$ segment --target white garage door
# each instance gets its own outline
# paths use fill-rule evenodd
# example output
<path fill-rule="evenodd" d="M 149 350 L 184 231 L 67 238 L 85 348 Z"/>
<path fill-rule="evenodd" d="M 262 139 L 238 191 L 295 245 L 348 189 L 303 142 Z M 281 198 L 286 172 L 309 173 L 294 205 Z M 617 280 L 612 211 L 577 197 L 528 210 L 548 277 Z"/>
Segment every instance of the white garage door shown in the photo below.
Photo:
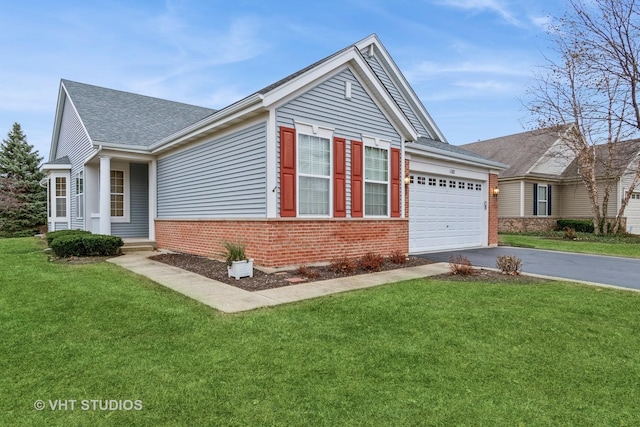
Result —
<path fill-rule="evenodd" d="M 485 204 L 484 206 L 485 183 L 480 181 L 417 173 L 412 173 L 410 177 L 409 194 L 409 246 L 410 252 L 420 252 L 477 247 L 482 246 L 485 229 L 483 225 Z"/>
<path fill-rule="evenodd" d="M 625 215 L 627 218 L 627 232 L 635 234 L 640 234 L 640 193 L 634 192 L 628 202 L 627 206 L 625 210 Z"/>

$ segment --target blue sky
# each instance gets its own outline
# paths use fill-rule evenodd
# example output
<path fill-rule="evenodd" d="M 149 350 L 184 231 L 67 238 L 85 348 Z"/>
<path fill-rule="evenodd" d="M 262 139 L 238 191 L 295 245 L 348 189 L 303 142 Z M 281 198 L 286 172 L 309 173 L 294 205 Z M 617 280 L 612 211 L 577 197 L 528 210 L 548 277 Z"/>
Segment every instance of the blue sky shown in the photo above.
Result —
<path fill-rule="evenodd" d="M 549 15 L 559 16 L 565 2 L 554 0 L 311 0 L 306 1 L 190 0 L 144 1 L 0 0 L 2 23 L 0 50 L 0 132 L 4 140 L 14 121 L 20 123 L 30 143 L 44 156 L 48 156 L 60 78 L 214 108 L 222 108 L 373 33 L 377 34 L 450 143 L 457 145 L 523 131 L 529 124 L 522 100 L 535 68 L 549 52 L 550 44 L 543 29 Z"/>

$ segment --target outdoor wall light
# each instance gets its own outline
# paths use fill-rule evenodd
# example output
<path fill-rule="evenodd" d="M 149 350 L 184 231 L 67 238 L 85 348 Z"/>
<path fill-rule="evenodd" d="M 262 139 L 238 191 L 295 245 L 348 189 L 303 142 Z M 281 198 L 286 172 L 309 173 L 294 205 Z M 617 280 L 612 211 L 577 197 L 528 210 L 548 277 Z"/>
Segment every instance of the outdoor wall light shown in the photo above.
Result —
<path fill-rule="evenodd" d="M 493 190 L 493 195 L 497 197 L 500 191 L 498 187 L 495 187 Z"/>
<path fill-rule="evenodd" d="M 407 185 L 410 183 L 410 179 L 407 175 L 404 179 L 404 184 Z"/>

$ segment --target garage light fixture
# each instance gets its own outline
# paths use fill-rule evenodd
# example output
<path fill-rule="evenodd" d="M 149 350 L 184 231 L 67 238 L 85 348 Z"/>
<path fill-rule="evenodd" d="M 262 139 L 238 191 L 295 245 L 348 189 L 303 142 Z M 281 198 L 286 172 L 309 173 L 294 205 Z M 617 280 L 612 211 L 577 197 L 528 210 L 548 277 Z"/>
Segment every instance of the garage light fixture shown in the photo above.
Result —
<path fill-rule="evenodd" d="M 500 191 L 498 187 L 495 187 L 492 191 L 493 195 L 497 197 Z"/>
<path fill-rule="evenodd" d="M 408 176 L 407 175 L 404 179 L 404 184 L 407 185 L 410 183 L 410 177 Z"/>

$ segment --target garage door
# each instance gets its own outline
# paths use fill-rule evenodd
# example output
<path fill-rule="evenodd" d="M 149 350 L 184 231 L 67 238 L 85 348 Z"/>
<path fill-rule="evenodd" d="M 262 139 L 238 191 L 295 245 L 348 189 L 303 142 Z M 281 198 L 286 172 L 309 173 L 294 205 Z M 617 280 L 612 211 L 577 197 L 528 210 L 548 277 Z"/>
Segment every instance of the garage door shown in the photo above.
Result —
<path fill-rule="evenodd" d="M 484 182 L 433 175 L 412 173 L 410 177 L 409 192 L 409 248 L 411 252 L 420 252 L 477 247 L 482 246 L 486 231 L 484 225 Z"/>
<path fill-rule="evenodd" d="M 635 234 L 640 234 L 640 192 L 633 192 L 628 202 L 627 206 L 625 210 L 625 215 L 627 218 L 627 232 Z"/>

